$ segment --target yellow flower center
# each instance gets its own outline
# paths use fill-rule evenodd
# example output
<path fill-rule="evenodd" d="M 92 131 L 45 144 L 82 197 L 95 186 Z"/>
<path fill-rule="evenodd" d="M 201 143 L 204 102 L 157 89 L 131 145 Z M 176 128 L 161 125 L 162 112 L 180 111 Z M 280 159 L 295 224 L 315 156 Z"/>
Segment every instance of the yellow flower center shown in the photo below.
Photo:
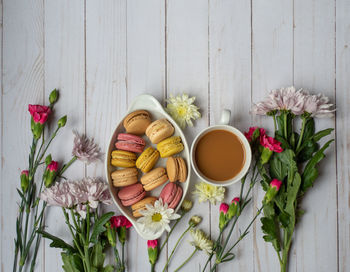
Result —
<path fill-rule="evenodd" d="M 159 213 L 155 213 L 152 217 L 152 221 L 157 222 L 161 221 L 162 217 L 163 216 Z"/>
<path fill-rule="evenodd" d="M 187 113 L 187 108 L 183 106 L 179 106 L 178 105 L 177 112 L 181 117 L 184 117 Z"/>

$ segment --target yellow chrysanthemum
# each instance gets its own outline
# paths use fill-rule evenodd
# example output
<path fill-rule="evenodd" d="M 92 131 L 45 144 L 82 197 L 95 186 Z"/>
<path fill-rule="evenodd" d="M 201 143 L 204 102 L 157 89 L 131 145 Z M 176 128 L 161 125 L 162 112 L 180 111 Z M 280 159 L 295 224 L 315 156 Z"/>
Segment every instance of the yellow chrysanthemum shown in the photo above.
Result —
<path fill-rule="evenodd" d="M 213 204 L 215 205 L 217 201 L 222 202 L 224 198 L 225 188 L 221 186 L 215 186 L 208 184 L 204 182 L 201 182 L 195 185 L 196 189 L 193 193 L 193 194 L 198 196 L 198 200 L 200 203 L 208 200 L 209 201 Z"/>
<path fill-rule="evenodd" d="M 190 232 L 191 235 L 193 239 L 190 243 L 192 245 L 198 249 L 203 251 L 207 254 L 209 255 L 212 251 L 213 247 L 213 241 L 208 238 L 208 237 L 202 230 L 198 229 L 192 229 Z"/>
<path fill-rule="evenodd" d="M 179 125 L 180 127 L 184 129 L 187 125 L 192 127 L 193 126 L 192 119 L 194 120 L 198 119 L 202 116 L 201 115 L 198 110 L 200 108 L 193 104 L 196 98 L 194 97 L 190 97 L 186 94 L 175 96 L 171 94 L 169 99 L 167 99 L 167 106 L 166 110 L 173 118 Z"/>

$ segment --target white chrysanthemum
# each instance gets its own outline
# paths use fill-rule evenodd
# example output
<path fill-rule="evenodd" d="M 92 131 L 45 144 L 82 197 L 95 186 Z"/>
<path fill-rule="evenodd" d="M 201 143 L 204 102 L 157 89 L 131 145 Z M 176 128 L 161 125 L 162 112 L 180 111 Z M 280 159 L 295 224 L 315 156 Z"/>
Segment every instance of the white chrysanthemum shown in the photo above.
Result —
<path fill-rule="evenodd" d="M 329 103 L 329 98 L 321 94 L 317 94 L 319 95 L 307 95 L 305 99 L 303 110 L 305 112 L 310 113 L 312 117 L 332 117 L 334 114 L 335 109 L 332 109 L 333 105 L 333 104 Z"/>
<path fill-rule="evenodd" d="M 193 239 L 190 243 L 192 245 L 198 249 L 203 251 L 207 254 L 210 255 L 212 251 L 213 247 L 213 241 L 209 239 L 205 233 L 202 230 L 198 229 L 192 229 L 191 228 L 190 233 Z"/>
<path fill-rule="evenodd" d="M 208 184 L 204 182 L 200 182 L 195 185 L 196 189 L 193 193 L 194 195 L 198 196 L 198 200 L 200 203 L 208 200 L 209 201 L 213 204 L 215 205 L 217 201 L 218 202 L 222 202 L 224 198 L 225 188 L 221 186 L 215 186 Z"/>
<path fill-rule="evenodd" d="M 166 100 L 168 102 L 166 110 L 173 118 L 179 125 L 183 129 L 188 125 L 192 127 L 193 125 L 192 121 L 191 119 L 195 120 L 200 118 L 201 116 L 200 112 L 198 111 L 199 109 L 200 108 L 193 104 L 194 100 L 195 102 L 195 97 L 190 97 L 186 94 L 176 96 L 170 95 L 170 98 Z"/>
<path fill-rule="evenodd" d="M 154 205 L 146 204 L 146 209 L 139 211 L 143 216 L 136 221 L 141 224 L 144 230 L 150 233 L 156 233 L 160 232 L 164 230 L 170 231 L 170 225 L 169 227 L 170 220 L 179 219 L 180 215 L 174 213 L 174 210 L 169 208 L 167 203 L 163 204 L 162 199 L 158 199 L 160 200 L 155 201 Z"/>
<path fill-rule="evenodd" d="M 73 148 L 72 153 L 72 155 L 77 157 L 80 160 L 87 164 L 89 164 L 98 160 L 99 160 L 102 154 L 99 147 L 94 141 L 93 139 L 89 139 L 84 135 L 79 134 L 77 131 L 73 131 L 74 135 L 75 135 Z"/>

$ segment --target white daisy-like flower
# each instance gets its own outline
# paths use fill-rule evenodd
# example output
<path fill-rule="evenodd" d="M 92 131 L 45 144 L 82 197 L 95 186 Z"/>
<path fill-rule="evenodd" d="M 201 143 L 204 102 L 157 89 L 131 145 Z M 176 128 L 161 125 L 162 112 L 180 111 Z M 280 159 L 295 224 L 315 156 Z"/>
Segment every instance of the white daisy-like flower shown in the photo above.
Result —
<path fill-rule="evenodd" d="M 196 189 L 196 190 L 192 193 L 197 196 L 200 203 L 205 201 L 209 201 L 213 204 L 215 205 L 217 201 L 218 202 L 222 202 L 224 198 L 225 188 L 221 186 L 215 186 L 208 184 L 204 182 L 200 182 L 195 185 Z"/>
<path fill-rule="evenodd" d="M 171 93 L 170 98 L 166 100 L 168 104 L 167 105 L 166 110 L 173 118 L 179 125 L 183 130 L 187 125 L 192 127 L 193 125 L 192 120 L 200 119 L 201 115 L 199 111 L 199 107 L 198 107 L 192 103 L 197 99 L 194 97 L 190 97 L 186 94 L 179 95 L 174 97 Z"/>
<path fill-rule="evenodd" d="M 202 230 L 198 229 L 192 229 L 191 228 L 190 233 L 193 239 L 193 240 L 189 243 L 198 249 L 199 250 L 203 251 L 207 254 L 210 255 L 213 249 L 213 241 L 208 238 L 208 237 Z"/>
<path fill-rule="evenodd" d="M 323 95 L 323 94 L 320 94 L 316 95 L 307 95 L 305 99 L 303 110 L 305 112 L 310 113 L 312 117 L 333 117 L 335 109 L 332 109 L 333 105 L 333 104 L 329 103 L 329 98 Z"/>
<path fill-rule="evenodd" d="M 169 224 L 171 220 L 177 219 L 181 216 L 174 213 L 174 210 L 169 208 L 167 203 L 163 204 L 162 198 L 155 201 L 154 205 L 146 204 L 146 209 L 139 211 L 143 216 L 136 221 L 141 224 L 144 230 L 150 233 L 155 233 L 162 232 L 164 229 L 169 232 L 170 228 Z"/>

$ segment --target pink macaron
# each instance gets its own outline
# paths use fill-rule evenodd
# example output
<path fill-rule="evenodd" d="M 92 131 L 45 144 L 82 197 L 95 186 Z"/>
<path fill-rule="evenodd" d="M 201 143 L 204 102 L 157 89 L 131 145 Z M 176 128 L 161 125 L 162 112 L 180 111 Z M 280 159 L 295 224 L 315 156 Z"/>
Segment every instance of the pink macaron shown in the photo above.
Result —
<path fill-rule="evenodd" d="M 171 182 L 164 186 L 164 187 L 161 192 L 159 198 L 161 198 L 163 202 L 168 204 L 168 208 L 170 208 L 175 209 L 179 203 L 182 197 L 183 191 L 181 187 L 175 183 Z"/>
<path fill-rule="evenodd" d="M 117 139 L 118 140 L 115 144 L 116 148 L 122 150 L 138 153 L 142 153 L 145 146 L 145 140 L 138 136 L 132 134 L 124 133 L 119 133 Z"/>
<path fill-rule="evenodd" d="M 146 192 L 145 192 L 141 183 L 138 183 L 124 187 L 118 192 L 118 196 L 123 206 L 130 206 L 136 203 L 141 200 L 146 196 Z"/>

